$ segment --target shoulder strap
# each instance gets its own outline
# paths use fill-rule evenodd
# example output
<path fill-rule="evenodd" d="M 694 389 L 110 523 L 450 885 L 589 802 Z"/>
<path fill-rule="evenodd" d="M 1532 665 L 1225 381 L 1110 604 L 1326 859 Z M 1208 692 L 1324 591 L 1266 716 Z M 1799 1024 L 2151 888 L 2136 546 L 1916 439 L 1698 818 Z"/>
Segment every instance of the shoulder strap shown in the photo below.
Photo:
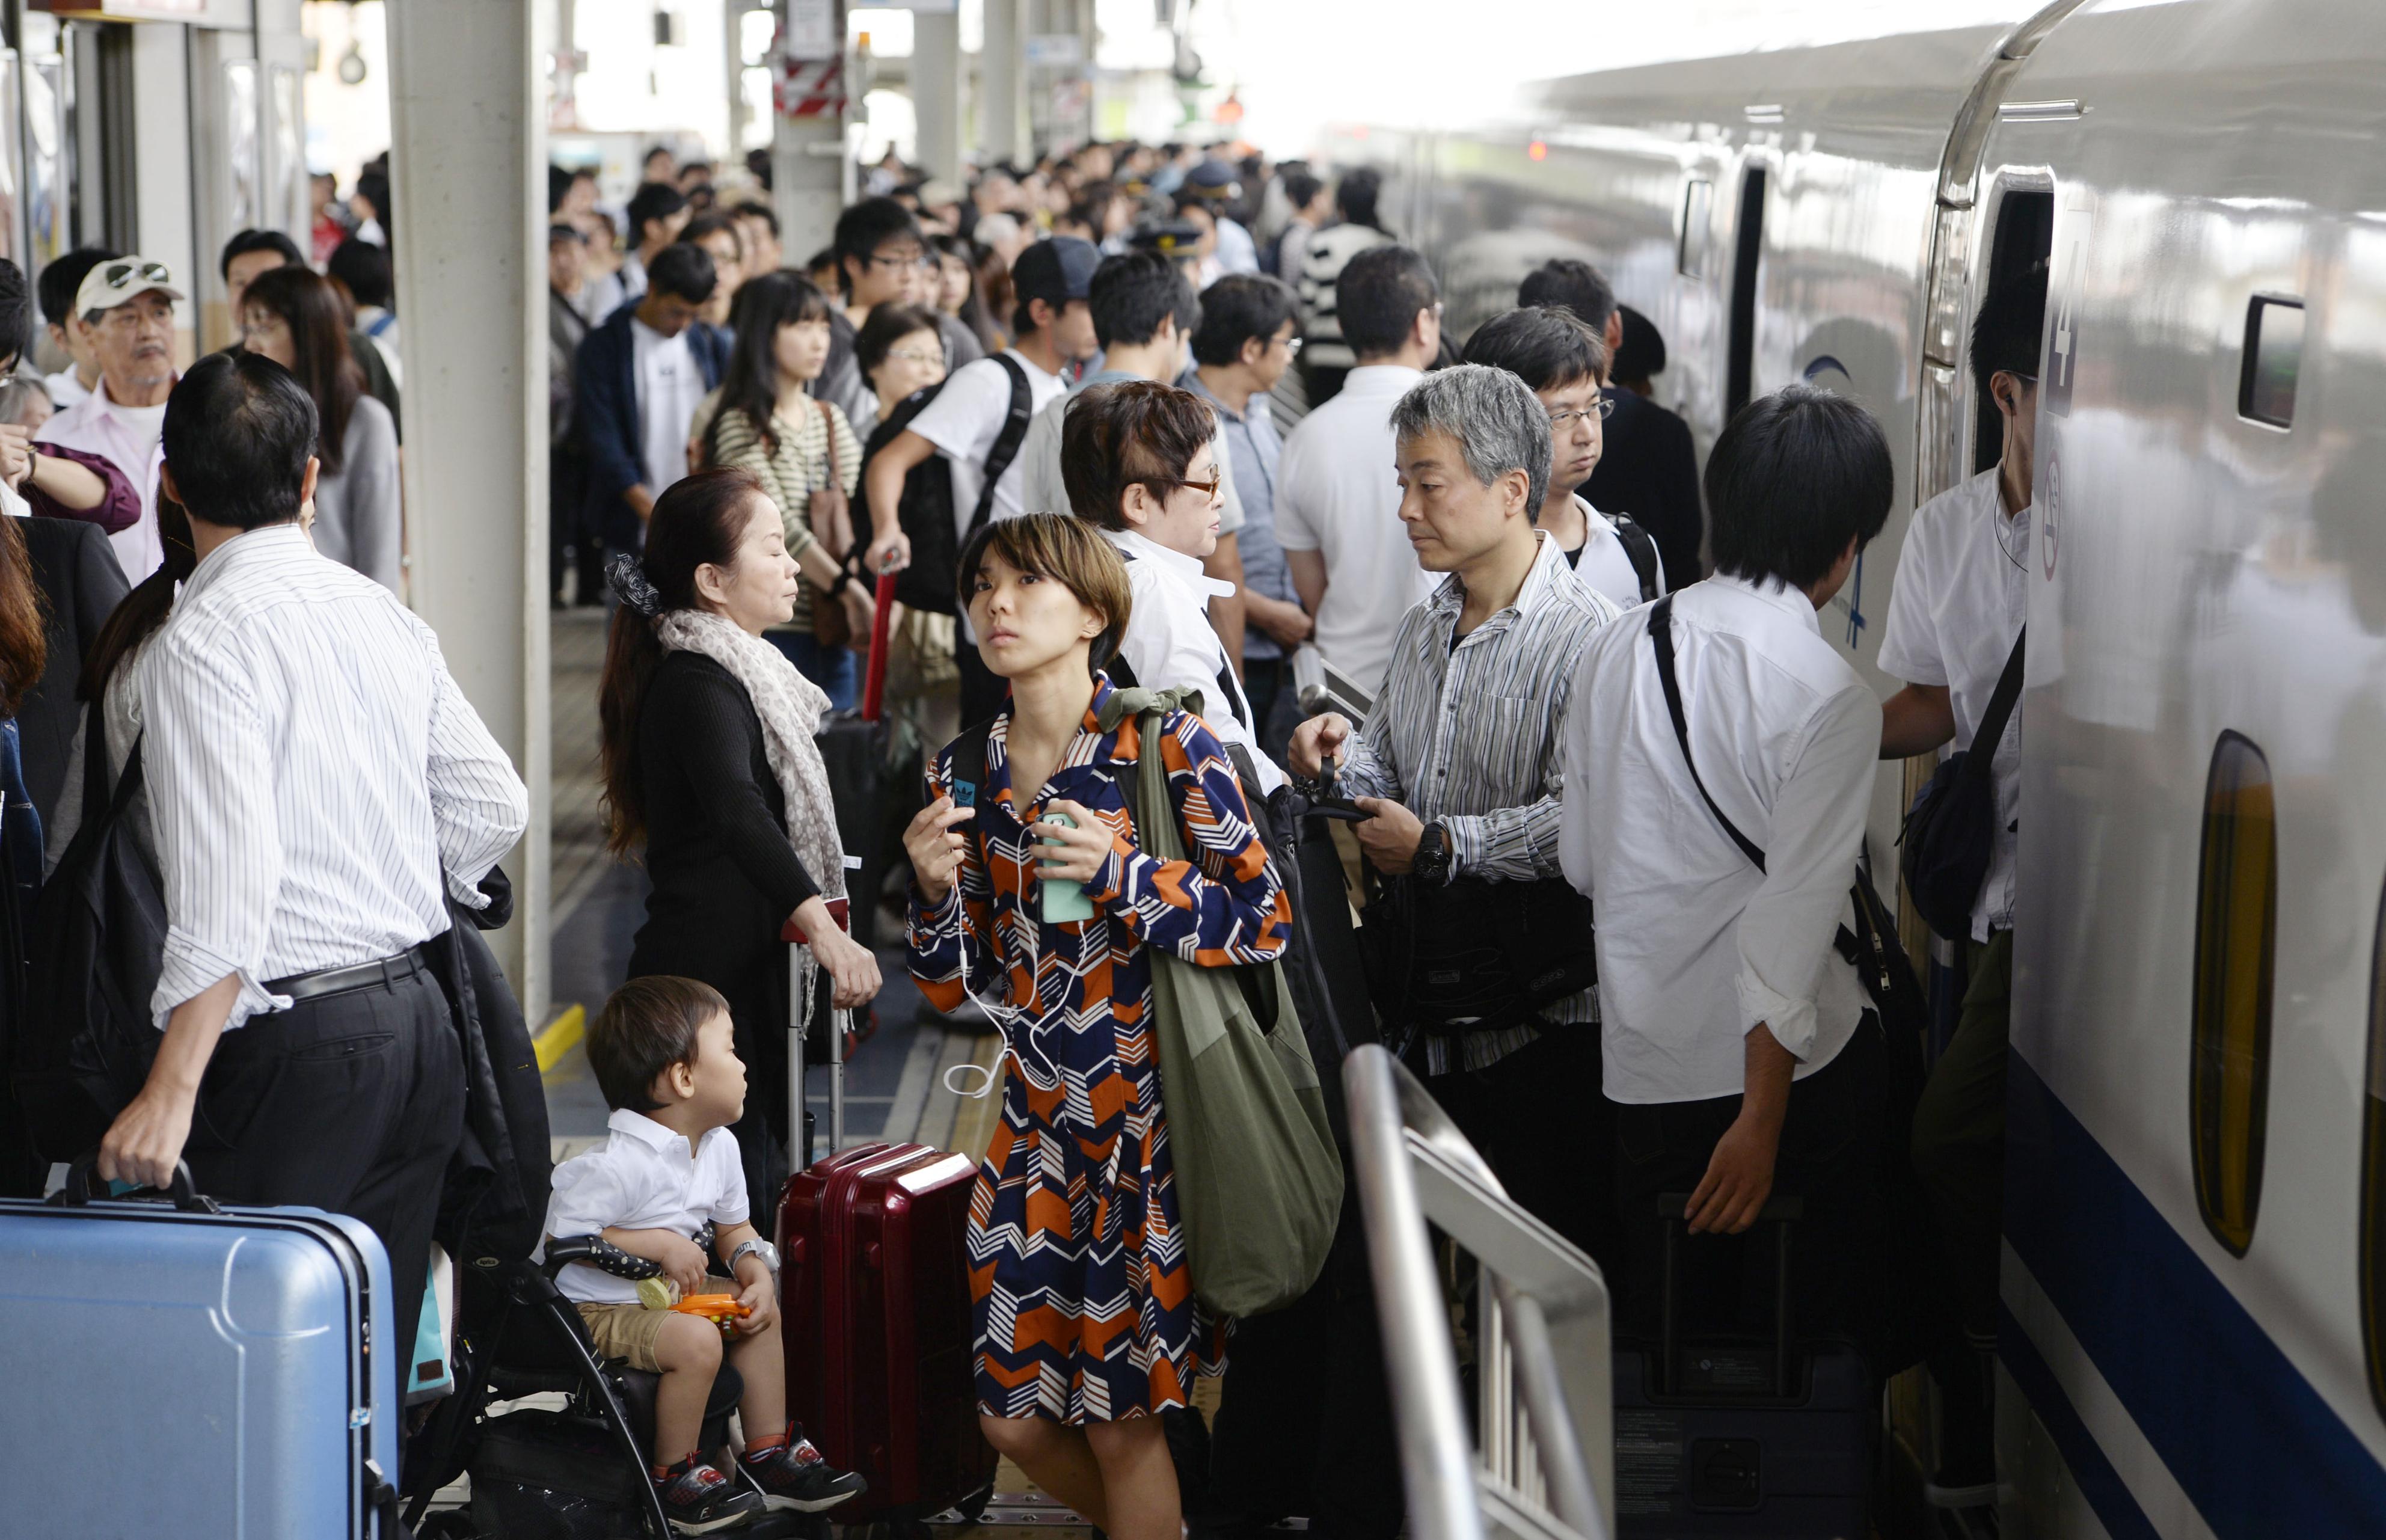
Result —
<path fill-rule="evenodd" d="M 825 401 L 815 401 L 824 435 L 829 480 L 825 490 L 842 491 L 843 484 L 836 441 L 835 416 L 830 404 Z"/>
<path fill-rule="evenodd" d="M 1006 420 L 990 448 L 986 463 L 983 485 L 963 545 L 989 521 L 998 484 L 1015 458 L 1028 431 L 1032 416 L 1032 394 L 1024 370 L 1018 361 L 999 352 L 992 359 L 1011 376 L 1011 396 Z"/>
<path fill-rule="evenodd" d="M 2017 702 L 2023 682 L 2027 630 L 2026 625 L 2016 639 L 1970 746 L 1964 772 L 1986 776 L 1990 770 L 1996 748 L 2000 745 Z"/>
<path fill-rule="evenodd" d="M 1647 628 L 1656 653 L 1663 687 L 1669 713 L 1686 762 L 1702 798 L 1723 829 L 1761 872 L 1765 869 L 1765 853 L 1744 835 L 1721 809 L 1702 783 L 1692 754 L 1682 699 L 1678 686 L 1670 627 L 1673 596 L 1669 595 L 1653 604 Z"/>
<path fill-rule="evenodd" d="M 1643 602 L 1654 601 L 1661 596 L 1658 551 L 1652 536 L 1626 515 L 1610 515 L 1609 518 L 1635 571 Z"/>

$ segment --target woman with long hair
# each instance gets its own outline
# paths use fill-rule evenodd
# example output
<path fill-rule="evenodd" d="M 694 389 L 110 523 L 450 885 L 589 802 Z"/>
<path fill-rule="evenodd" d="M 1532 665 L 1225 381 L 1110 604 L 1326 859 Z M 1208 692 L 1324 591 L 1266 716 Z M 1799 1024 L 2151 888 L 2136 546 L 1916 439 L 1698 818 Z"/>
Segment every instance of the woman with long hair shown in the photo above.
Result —
<path fill-rule="evenodd" d="M 320 465 L 313 538 L 319 552 L 396 592 L 400 579 L 402 543 L 396 424 L 386 408 L 366 392 L 364 374 L 352 357 L 343 305 L 333 282 L 295 263 L 269 270 L 251 282 L 242 296 L 242 346 L 271 358 L 293 373 L 315 402 L 320 425 L 316 457 Z"/>
<path fill-rule="evenodd" d="M 1190 1403 L 1195 1376 L 1223 1369 L 1224 1322 L 1211 1319 L 1192 1294 L 1153 1035 L 1152 948 L 1220 968 L 1278 958 L 1289 939 L 1290 909 L 1225 752 L 1197 715 L 1174 709 L 1146 743 L 1139 718 L 1120 716 L 1099 664 L 1112 654 L 1134 608 L 1126 561 L 1087 524 L 1066 515 L 1037 514 L 992 523 L 972 539 L 960 562 L 959 592 L 988 669 L 1009 680 L 1010 698 L 984 732 L 982 757 L 948 744 L 930 771 L 930 802 L 905 832 L 915 877 L 910 913 L 910 968 L 930 1002 L 949 1012 L 973 993 L 1000 1023 L 1006 1041 L 1002 1120 L 982 1165 L 970 1221 L 981 1428 L 1041 1486 L 1120 1540 L 1177 1540 L 1181 1500 L 1158 1413 Z M 1169 806 L 1145 814 L 1174 819 L 1190 859 L 1165 863 L 1140 850 L 1124 795 L 1144 754 L 1162 757 Z"/>
<path fill-rule="evenodd" d="M 959 234 L 932 236 L 929 244 L 936 262 L 938 275 L 935 308 L 966 324 L 988 355 L 999 351 L 1005 342 L 977 292 L 977 275 L 981 254 L 975 244 Z"/>
<path fill-rule="evenodd" d="M 855 705 L 855 656 L 837 633 L 866 635 L 870 619 L 868 596 L 847 575 L 845 560 L 854 543 L 848 505 L 860 475 L 861 446 L 842 410 L 806 393 L 826 366 L 831 340 L 830 300 L 806 278 L 783 272 L 760 276 L 743 285 L 731 318 L 735 341 L 722 384 L 700 404 L 691 427 L 692 462 L 697 469 L 734 469 L 749 473 L 783 515 L 783 541 L 804 576 L 788 622 L 767 630 L 766 636 L 841 710 Z M 821 607 L 841 606 L 839 615 L 823 615 Z"/>
<path fill-rule="evenodd" d="M 613 619 L 598 701 L 610 850 L 622 858 L 642 849 L 651 886 L 646 920 L 634 940 L 628 976 L 677 975 L 709 983 L 731 1002 L 737 1050 L 752 1071 L 745 1116 L 734 1126 L 756 1205 L 774 1200 L 788 1130 L 785 1043 L 789 996 L 781 926 L 792 917 L 810 939 L 810 955 L 828 974 L 837 1008 L 866 1006 L 880 987 L 876 959 L 833 921 L 828 903 L 845 895 L 841 842 L 815 732 L 828 697 L 763 639 L 768 627 L 786 622 L 800 581 L 785 549 L 781 512 L 750 472 L 715 469 L 679 481 L 656 502 L 643 554 L 618 553 L 608 570 L 621 605 Z"/>

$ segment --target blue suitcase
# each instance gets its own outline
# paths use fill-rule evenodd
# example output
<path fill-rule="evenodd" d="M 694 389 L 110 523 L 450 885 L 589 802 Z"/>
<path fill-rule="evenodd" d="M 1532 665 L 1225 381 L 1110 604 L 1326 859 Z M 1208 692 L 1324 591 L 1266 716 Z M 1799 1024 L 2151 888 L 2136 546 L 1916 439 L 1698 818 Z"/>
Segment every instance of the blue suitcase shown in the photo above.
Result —
<path fill-rule="evenodd" d="M 0 1530 L 29 1521 L 46 1491 L 66 1504 L 37 1530 L 111 1540 L 174 1534 L 232 1540 L 322 1540 L 396 1536 L 399 1407 L 390 1312 L 391 1275 L 380 1240 L 360 1221 L 307 1208 L 220 1208 L 192 1191 L 187 1170 L 179 1171 L 171 1200 L 91 1200 L 89 1168 L 80 1163 L 52 1202 L 0 1201 L 0 1358 L 8 1382 L 0 1398 L 0 1485 L 12 1509 Z M 59 1471 L 100 1451 L 105 1478 L 57 1485 Z"/>

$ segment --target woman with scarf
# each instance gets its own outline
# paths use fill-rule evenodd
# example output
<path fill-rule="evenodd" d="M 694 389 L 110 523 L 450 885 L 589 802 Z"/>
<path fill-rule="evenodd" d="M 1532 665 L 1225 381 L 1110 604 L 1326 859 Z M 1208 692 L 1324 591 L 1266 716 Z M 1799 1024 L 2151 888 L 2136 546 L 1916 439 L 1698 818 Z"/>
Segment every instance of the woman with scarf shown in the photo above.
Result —
<path fill-rule="evenodd" d="M 737 1051 L 750 1070 L 746 1113 L 735 1129 L 757 1208 L 775 1198 L 787 1135 L 785 1029 L 790 1015 L 781 925 L 791 916 L 807 933 L 839 1008 L 868 1005 L 881 984 L 875 958 L 833 922 L 827 903 L 845 895 L 841 848 L 824 769 L 812 733 L 828 698 L 762 636 L 790 618 L 799 576 L 785 547 L 781 513 L 749 472 L 721 469 L 675 482 L 652 511 L 644 555 L 619 554 L 608 569 L 621 606 L 613 620 L 600 694 L 603 760 L 612 852 L 626 858 L 641 845 L 652 889 L 628 968 L 629 977 L 666 974 L 699 979 L 731 1002 Z"/>

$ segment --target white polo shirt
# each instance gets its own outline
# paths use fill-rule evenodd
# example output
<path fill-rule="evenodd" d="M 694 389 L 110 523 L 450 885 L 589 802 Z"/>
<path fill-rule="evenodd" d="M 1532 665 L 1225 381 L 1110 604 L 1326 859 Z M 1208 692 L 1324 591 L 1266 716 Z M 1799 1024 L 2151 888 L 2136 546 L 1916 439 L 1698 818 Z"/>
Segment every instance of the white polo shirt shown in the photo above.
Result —
<path fill-rule="evenodd" d="M 1249 751 L 1261 783 L 1256 795 L 1262 799 L 1288 779 L 1260 747 L 1254 735 L 1254 713 L 1206 613 L 1210 598 L 1233 595 L 1235 585 L 1205 576 L 1198 558 L 1163 547 L 1136 531 L 1104 531 L 1103 534 L 1126 559 L 1132 603 L 1128 627 L 1121 639 L 1120 653 L 1141 686 L 1152 689 L 1195 686 L 1203 692 L 1202 720 L 1223 745 L 1241 745 Z"/>
<path fill-rule="evenodd" d="M 1391 364 L 1352 368 L 1338 394 L 1305 417 L 1287 438 L 1279 466 L 1275 512 L 1277 539 L 1284 550 L 1321 552 L 1326 570 L 1327 589 L 1315 618 L 1314 641 L 1327 661 L 1371 695 L 1379 691 L 1403 615 L 1430 595 L 1437 581 L 1420 567 L 1398 513 L 1400 499 L 1390 412 L 1398 400 L 1425 377 L 1422 371 Z"/>
<path fill-rule="evenodd" d="M 1011 379 L 999 364 L 989 358 L 972 362 L 950 375 L 936 396 L 913 419 L 910 427 L 943 453 L 949 463 L 957 534 L 964 537 L 983 490 L 985 463 L 1009 415 Z M 997 483 L 990 518 L 998 520 L 1021 515 L 1026 441 Z M 1066 387 L 1059 375 L 1045 371 L 1013 349 L 1005 354 L 1022 367 L 1029 386 L 1031 412 L 1038 411 L 1063 394 Z"/>
<path fill-rule="evenodd" d="M 1914 515 L 1899 560 L 1877 666 L 1903 682 L 1948 687 L 1955 727 L 1953 747 L 1969 750 L 2007 659 L 2028 617 L 2032 507 L 2005 517 L 1996 468 L 1990 468 L 1927 503 Z M 1991 861 L 1971 918 L 1972 939 L 1986 942 L 1992 929 L 2011 928 L 2014 919 L 2022 723 L 2018 705 L 1990 760 L 1998 813 Z"/>
<path fill-rule="evenodd" d="M 538 1257 L 544 1258 L 546 1240 L 599 1233 L 606 1228 L 668 1230 L 692 1239 L 707 1221 L 725 1230 L 748 1221 L 750 1208 L 735 1134 L 725 1127 L 707 1131 L 691 1153 L 686 1138 L 644 1114 L 621 1108 L 609 1114 L 608 1141 L 557 1167 Z M 635 1283 L 583 1263 L 565 1267 L 557 1279 L 559 1290 L 572 1300 L 596 1303 L 637 1303 Z"/>

